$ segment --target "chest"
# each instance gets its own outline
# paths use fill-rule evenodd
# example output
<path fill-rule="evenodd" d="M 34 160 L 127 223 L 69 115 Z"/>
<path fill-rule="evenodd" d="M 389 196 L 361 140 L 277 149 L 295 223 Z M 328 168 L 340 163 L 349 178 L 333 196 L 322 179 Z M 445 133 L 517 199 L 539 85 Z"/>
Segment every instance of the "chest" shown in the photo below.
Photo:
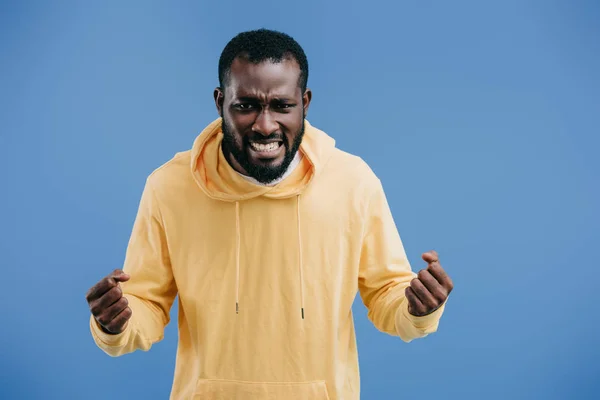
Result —
<path fill-rule="evenodd" d="M 169 241 L 173 269 L 181 297 L 203 309 L 219 310 L 225 304 L 232 309 L 237 296 L 247 308 L 278 304 L 284 308 L 286 299 L 292 303 L 301 296 L 300 289 L 301 285 L 308 296 L 321 296 L 328 293 L 347 294 L 347 298 L 353 298 L 356 288 L 363 224 L 359 205 L 346 193 L 335 193 L 324 196 L 308 191 L 298 198 L 278 199 L 259 198 L 240 202 L 236 211 L 236 204 L 201 198 L 197 204 L 187 206 L 185 216 L 174 219 L 169 229 L 178 231 L 177 238 Z"/>

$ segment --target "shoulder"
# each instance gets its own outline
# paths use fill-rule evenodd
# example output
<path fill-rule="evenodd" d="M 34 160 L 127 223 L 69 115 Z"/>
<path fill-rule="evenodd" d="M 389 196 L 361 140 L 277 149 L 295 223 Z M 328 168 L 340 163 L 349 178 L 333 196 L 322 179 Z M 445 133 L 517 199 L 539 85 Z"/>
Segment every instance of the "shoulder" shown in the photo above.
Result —
<path fill-rule="evenodd" d="M 376 189 L 380 184 L 380 181 L 378 177 L 366 161 L 360 157 L 340 149 L 336 148 L 333 153 L 327 167 L 332 174 L 337 176 L 340 179 L 349 181 L 354 185 L 358 186 L 363 190 L 370 192 Z"/>
<path fill-rule="evenodd" d="M 152 171 L 147 178 L 147 184 L 151 186 L 155 191 L 162 192 L 167 190 L 171 191 L 175 189 L 187 186 L 191 183 L 193 183 L 193 178 L 191 172 L 191 150 L 178 152 L 169 160 Z"/>

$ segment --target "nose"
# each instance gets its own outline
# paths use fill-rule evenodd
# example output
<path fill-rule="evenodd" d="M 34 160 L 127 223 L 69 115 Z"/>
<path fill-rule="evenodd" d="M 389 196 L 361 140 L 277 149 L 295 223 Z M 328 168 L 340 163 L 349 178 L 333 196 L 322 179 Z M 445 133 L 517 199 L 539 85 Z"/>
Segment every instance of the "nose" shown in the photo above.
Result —
<path fill-rule="evenodd" d="M 252 127 L 252 130 L 265 136 L 268 136 L 275 132 L 279 129 L 279 125 L 269 110 L 263 110 L 259 114 L 256 119 Z"/>

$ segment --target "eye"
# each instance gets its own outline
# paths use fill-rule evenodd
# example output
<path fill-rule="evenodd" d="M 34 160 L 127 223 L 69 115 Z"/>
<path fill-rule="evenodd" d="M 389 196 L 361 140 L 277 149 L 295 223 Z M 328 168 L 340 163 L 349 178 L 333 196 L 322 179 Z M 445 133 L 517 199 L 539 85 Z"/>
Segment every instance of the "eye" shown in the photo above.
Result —
<path fill-rule="evenodd" d="M 294 107 L 295 106 L 294 104 L 286 103 L 279 103 L 275 105 L 275 108 L 279 110 L 288 110 Z"/>
<path fill-rule="evenodd" d="M 241 110 L 247 111 L 248 110 L 252 110 L 254 107 L 254 105 L 250 103 L 240 103 L 236 105 L 236 109 L 237 108 Z"/>

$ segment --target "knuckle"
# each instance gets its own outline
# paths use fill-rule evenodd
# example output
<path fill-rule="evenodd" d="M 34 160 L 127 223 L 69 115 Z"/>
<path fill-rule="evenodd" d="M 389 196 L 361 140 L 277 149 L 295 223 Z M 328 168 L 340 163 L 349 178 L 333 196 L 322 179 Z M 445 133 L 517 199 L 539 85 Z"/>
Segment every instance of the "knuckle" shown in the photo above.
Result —
<path fill-rule="evenodd" d="M 433 308 L 437 307 L 438 303 L 437 299 L 432 296 L 428 297 L 426 304 L 429 309 L 433 309 Z"/>
<path fill-rule="evenodd" d="M 105 314 L 102 314 L 96 317 L 97 321 L 103 326 L 106 327 L 107 325 L 110 321 Z"/>
<path fill-rule="evenodd" d="M 110 299 L 115 301 L 117 300 L 121 297 L 121 293 L 119 288 L 118 287 L 114 287 L 109 291 Z"/>
<path fill-rule="evenodd" d="M 106 293 L 110 295 L 112 299 L 116 300 L 120 297 L 121 293 L 120 294 L 120 289 L 117 285 L 113 287 Z"/>
<path fill-rule="evenodd" d="M 115 324 L 113 320 L 112 322 L 106 325 L 104 325 L 105 329 L 114 334 L 118 332 L 116 324 Z"/>
<path fill-rule="evenodd" d="M 96 316 L 100 315 L 102 311 L 101 307 L 97 304 L 95 304 L 89 308 L 92 314 Z"/>
<path fill-rule="evenodd" d="M 444 292 L 446 291 L 440 290 L 435 292 L 435 297 L 439 304 L 443 303 L 446 299 L 447 297 L 447 293 Z"/>

